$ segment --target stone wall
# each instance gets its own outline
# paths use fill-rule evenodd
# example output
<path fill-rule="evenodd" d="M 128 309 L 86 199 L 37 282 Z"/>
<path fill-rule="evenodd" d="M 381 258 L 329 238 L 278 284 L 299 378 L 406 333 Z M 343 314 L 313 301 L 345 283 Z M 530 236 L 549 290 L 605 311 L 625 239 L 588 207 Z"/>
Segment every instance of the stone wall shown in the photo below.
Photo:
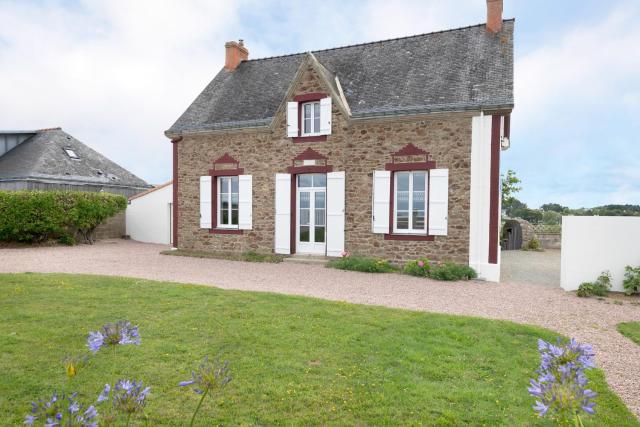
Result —
<path fill-rule="evenodd" d="M 104 222 L 98 226 L 94 232 L 94 238 L 97 240 L 121 238 L 126 235 L 126 223 L 125 212 L 123 211 L 108 219 Z"/>
<path fill-rule="evenodd" d="M 272 129 L 266 130 L 217 132 L 208 134 L 186 135 L 178 144 L 178 180 L 179 202 L 178 237 L 179 247 L 189 249 L 238 252 L 252 250 L 269 253 L 274 251 L 275 173 L 286 173 L 294 157 L 309 147 L 326 156 L 334 171 L 346 171 L 345 249 L 351 253 L 382 257 L 395 261 L 404 261 L 420 256 L 425 256 L 435 260 L 452 260 L 462 263 L 468 263 L 471 132 L 471 114 L 436 114 L 419 118 L 348 121 L 334 98 L 333 102 L 332 133 L 325 142 L 294 143 L 286 134 L 286 115 L 283 107 L 276 116 Z M 437 168 L 449 168 L 449 211 L 447 236 L 436 236 L 434 241 L 398 241 L 384 240 L 383 234 L 373 234 L 371 230 L 372 176 L 374 170 L 384 170 L 385 164 L 391 161 L 391 153 L 399 150 L 409 142 L 430 153 L 430 159 L 437 162 Z M 208 230 L 199 228 L 199 176 L 209 174 L 213 161 L 226 153 L 238 160 L 245 173 L 253 175 L 253 228 L 240 235 L 210 234 Z M 291 97 L 299 94 L 330 91 L 311 66 L 297 83 Z"/>
<path fill-rule="evenodd" d="M 540 241 L 542 248 L 547 249 L 561 249 L 561 233 L 539 233 L 538 231 L 537 236 L 539 241 Z"/>

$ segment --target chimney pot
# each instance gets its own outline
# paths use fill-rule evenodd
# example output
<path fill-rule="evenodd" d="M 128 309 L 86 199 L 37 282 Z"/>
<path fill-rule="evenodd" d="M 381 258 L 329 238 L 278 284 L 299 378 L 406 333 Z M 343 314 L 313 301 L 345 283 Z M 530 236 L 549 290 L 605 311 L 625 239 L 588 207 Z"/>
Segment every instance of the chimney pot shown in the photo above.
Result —
<path fill-rule="evenodd" d="M 232 41 L 225 43 L 225 64 L 224 68 L 228 71 L 234 71 L 239 65 L 243 61 L 248 60 L 248 55 L 249 53 L 244 44 L 243 40 L 240 38 L 238 42 Z"/>
<path fill-rule="evenodd" d="M 503 0 L 486 0 L 487 6 L 487 21 L 486 25 L 487 31 L 493 33 L 497 33 L 501 31 L 502 27 Z"/>

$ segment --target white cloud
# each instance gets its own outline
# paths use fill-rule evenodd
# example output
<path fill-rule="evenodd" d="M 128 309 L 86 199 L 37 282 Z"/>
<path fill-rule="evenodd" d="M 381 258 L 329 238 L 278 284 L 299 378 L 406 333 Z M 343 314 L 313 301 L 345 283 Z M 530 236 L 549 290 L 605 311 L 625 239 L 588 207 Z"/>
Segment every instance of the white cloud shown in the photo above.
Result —
<path fill-rule="evenodd" d="M 237 22 L 237 8 L 233 1 L 134 1 L 82 2 L 76 5 L 53 1 L 44 3 L 0 2 L 0 85 L 0 128 L 23 129 L 59 126 L 143 178 L 155 183 L 170 177 L 171 147 L 163 133 L 222 66 L 225 31 Z"/>
<path fill-rule="evenodd" d="M 517 59 L 515 67 L 515 97 L 521 125 L 537 126 L 537 122 L 551 107 L 569 107 L 578 111 L 599 106 L 604 102 L 624 96 L 630 87 L 637 87 L 637 77 L 640 73 L 640 54 L 637 54 L 640 44 L 640 27 L 637 23 L 640 12 L 638 7 L 631 4 L 626 4 L 615 9 L 600 22 L 595 22 L 574 28 Z"/>

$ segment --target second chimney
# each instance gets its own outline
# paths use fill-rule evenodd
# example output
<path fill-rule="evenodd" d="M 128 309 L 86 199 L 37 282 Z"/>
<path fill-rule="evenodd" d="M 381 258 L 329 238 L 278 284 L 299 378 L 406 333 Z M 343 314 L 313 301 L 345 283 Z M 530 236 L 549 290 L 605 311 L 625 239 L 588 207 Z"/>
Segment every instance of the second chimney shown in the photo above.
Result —
<path fill-rule="evenodd" d="M 503 0 L 486 0 L 487 6 L 487 21 L 486 25 L 487 31 L 493 33 L 497 33 L 501 31 L 502 27 Z"/>
<path fill-rule="evenodd" d="M 242 38 L 238 42 L 232 41 L 225 43 L 225 52 L 226 50 L 225 64 L 224 68 L 228 71 L 234 71 L 242 61 L 247 61 L 249 52 L 244 46 Z"/>

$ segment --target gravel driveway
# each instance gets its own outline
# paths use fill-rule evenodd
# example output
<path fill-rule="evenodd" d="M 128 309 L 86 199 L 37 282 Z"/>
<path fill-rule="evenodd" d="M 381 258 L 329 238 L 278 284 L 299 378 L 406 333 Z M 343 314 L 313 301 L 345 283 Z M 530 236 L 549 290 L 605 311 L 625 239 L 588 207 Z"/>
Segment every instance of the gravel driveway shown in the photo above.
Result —
<path fill-rule="evenodd" d="M 267 264 L 159 255 L 165 246 L 117 240 L 100 242 L 92 246 L 10 249 L 0 249 L 0 272 L 56 272 L 113 275 L 208 285 L 229 289 L 273 292 L 309 296 L 339 301 L 508 320 L 545 327 L 594 345 L 598 366 L 604 369 L 609 384 L 635 414 L 640 417 L 640 347 L 618 333 L 615 328 L 617 323 L 625 321 L 640 321 L 640 306 L 626 301 L 621 305 L 595 299 L 580 299 L 557 288 L 537 285 L 504 283 L 496 284 L 475 281 L 451 283 L 433 281 L 394 274 L 369 274 L 327 269 L 320 265 Z"/>
<path fill-rule="evenodd" d="M 518 284 L 532 284 L 555 287 L 560 287 L 560 267 L 561 263 L 560 254 L 560 250 L 550 249 L 542 252 L 532 251 L 524 251 L 516 250 L 502 251 L 501 256 L 501 280 L 509 283 Z"/>

